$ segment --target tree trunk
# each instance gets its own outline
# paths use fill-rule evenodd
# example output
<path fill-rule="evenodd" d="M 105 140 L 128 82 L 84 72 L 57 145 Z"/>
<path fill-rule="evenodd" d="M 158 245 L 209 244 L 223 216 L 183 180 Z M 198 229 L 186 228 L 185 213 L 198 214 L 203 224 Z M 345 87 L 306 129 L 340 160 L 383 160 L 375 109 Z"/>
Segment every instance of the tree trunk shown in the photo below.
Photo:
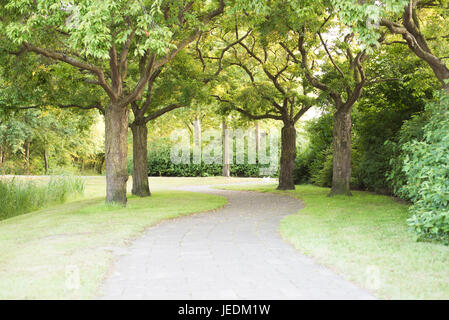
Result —
<path fill-rule="evenodd" d="M 0 146 L 0 164 L 4 163 L 3 162 L 3 148 L 4 147 Z"/>
<path fill-rule="evenodd" d="M 258 159 L 260 147 L 260 130 L 259 123 L 257 120 L 255 123 L 255 128 L 256 150 L 256 163 L 259 163 L 259 159 Z"/>
<path fill-rule="evenodd" d="M 449 69 L 443 61 L 432 54 L 427 54 L 423 60 L 427 62 L 433 71 L 436 77 L 441 83 L 444 90 L 449 93 L 449 84 L 446 82 L 449 81 Z M 422 57 L 421 55 L 417 53 L 418 57 Z"/>
<path fill-rule="evenodd" d="M 333 175 L 331 192 L 329 196 L 340 195 L 351 195 L 350 189 L 351 169 L 351 133 L 352 121 L 350 111 L 338 111 L 334 114 L 333 127 Z"/>
<path fill-rule="evenodd" d="M 201 141 L 201 121 L 198 116 L 194 119 L 193 123 L 194 141 L 193 162 L 195 164 L 201 164 L 201 154 L 202 150 Z"/>
<path fill-rule="evenodd" d="M 127 167 L 127 150 L 128 146 L 127 142 L 128 124 L 128 118 L 129 112 L 128 107 L 120 108 L 112 104 L 113 105 L 108 106 L 105 113 L 105 151 L 106 173 L 107 191 L 106 202 L 121 204 L 125 206 L 127 201 L 126 195 L 127 191 L 127 182 L 128 178 Z"/>
<path fill-rule="evenodd" d="M 132 190 L 132 194 L 141 197 L 147 197 L 151 195 L 148 178 L 148 147 L 147 143 L 148 129 L 146 123 L 143 121 L 136 121 L 131 125 L 131 129 L 133 137 L 133 157 Z"/>
<path fill-rule="evenodd" d="M 26 161 L 26 168 L 27 174 L 30 174 L 30 142 L 26 142 L 25 145 L 25 150 L 26 148 L 25 152 L 26 154 L 25 153 Z"/>
<path fill-rule="evenodd" d="M 230 177 L 230 140 L 229 133 L 227 125 L 225 118 L 222 123 L 223 133 L 223 176 L 226 177 Z"/>
<path fill-rule="evenodd" d="M 44 155 L 43 153 L 44 162 L 45 172 L 46 176 L 48 174 L 49 166 L 48 159 L 47 150 L 44 150 Z"/>
<path fill-rule="evenodd" d="M 293 124 L 285 124 L 282 129 L 281 140 L 281 151 L 280 170 L 279 183 L 278 190 L 295 190 L 294 179 L 294 172 L 296 153 L 296 132 L 295 128 Z"/>

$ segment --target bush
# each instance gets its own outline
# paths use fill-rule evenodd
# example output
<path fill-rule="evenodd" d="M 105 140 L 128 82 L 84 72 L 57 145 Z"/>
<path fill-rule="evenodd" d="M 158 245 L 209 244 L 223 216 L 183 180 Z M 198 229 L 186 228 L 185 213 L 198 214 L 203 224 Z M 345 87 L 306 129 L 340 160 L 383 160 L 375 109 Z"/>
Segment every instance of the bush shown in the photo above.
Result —
<path fill-rule="evenodd" d="M 171 143 L 170 140 L 162 138 L 155 142 L 151 142 L 149 145 L 148 156 L 148 176 L 155 176 L 178 177 L 199 177 L 218 176 L 222 175 L 222 165 L 218 164 L 206 164 L 203 162 L 200 164 L 173 164 L 170 158 Z M 247 161 L 243 164 L 232 164 L 230 168 L 231 176 L 244 177 L 259 177 L 259 170 L 260 166 L 256 164 L 248 164 Z M 133 163 L 131 158 L 128 163 L 128 171 L 131 176 Z M 191 154 L 191 159 L 193 159 L 193 154 Z"/>
<path fill-rule="evenodd" d="M 332 114 L 326 114 L 319 118 L 309 121 L 306 126 L 305 130 L 309 138 L 309 144 L 304 150 L 299 152 L 295 162 L 295 171 L 294 176 L 296 184 L 305 183 L 312 183 L 321 186 L 330 186 L 332 178 L 332 131 L 333 119 Z"/>
<path fill-rule="evenodd" d="M 405 159 L 406 153 L 402 150 L 407 143 L 414 140 L 422 140 L 424 136 L 424 128 L 430 118 L 429 110 L 412 116 L 410 120 L 405 121 L 401 129 L 398 134 L 398 137 L 396 141 L 386 141 L 385 144 L 391 151 L 392 156 L 389 162 L 389 169 L 386 174 L 386 178 L 393 193 L 397 196 L 405 200 L 411 200 L 406 193 L 401 191 L 403 187 L 407 182 L 407 178 L 403 169 L 403 164 Z"/>
<path fill-rule="evenodd" d="M 402 145 L 402 171 L 405 177 L 405 184 L 398 190 L 399 194 L 411 200 L 413 204 L 410 209 L 412 217 L 407 221 L 418 240 L 436 240 L 449 243 L 449 95 L 440 93 L 436 102 L 429 103 L 426 107 L 426 111 L 430 116 L 429 122 L 423 127 L 423 137 L 419 139 L 414 139 Z"/>
<path fill-rule="evenodd" d="M 3 175 L 26 175 L 27 173 L 25 161 L 21 160 L 7 160 L 9 161 L 4 161 L 0 166 L 0 174 Z"/>
<path fill-rule="evenodd" d="M 393 194 L 393 189 L 391 183 L 386 177 L 386 172 L 390 171 L 390 161 L 397 153 L 391 144 L 385 144 L 386 141 L 398 142 L 399 133 L 405 122 L 409 120 L 415 114 L 421 113 L 424 109 L 426 98 L 431 99 L 433 95 L 432 91 L 421 92 L 412 87 L 406 82 L 391 82 L 387 83 L 380 83 L 365 90 L 364 95 L 353 112 L 354 132 L 354 139 L 353 144 L 361 159 L 353 170 L 354 179 L 361 189 L 384 194 Z"/>
<path fill-rule="evenodd" d="M 20 181 L 15 179 L 9 180 L 0 180 L 0 197 L 2 200 L 0 204 L 0 220 L 2 220 L 42 208 L 49 204 L 62 203 L 71 195 L 78 195 L 84 193 L 84 182 L 82 179 L 73 177 L 52 177 L 47 184 L 39 183 L 32 181 Z"/>
<path fill-rule="evenodd" d="M 328 148 L 317 153 L 315 158 L 310 164 L 310 182 L 316 186 L 325 187 L 331 187 L 332 183 L 333 169 L 333 153 L 332 144 Z"/>

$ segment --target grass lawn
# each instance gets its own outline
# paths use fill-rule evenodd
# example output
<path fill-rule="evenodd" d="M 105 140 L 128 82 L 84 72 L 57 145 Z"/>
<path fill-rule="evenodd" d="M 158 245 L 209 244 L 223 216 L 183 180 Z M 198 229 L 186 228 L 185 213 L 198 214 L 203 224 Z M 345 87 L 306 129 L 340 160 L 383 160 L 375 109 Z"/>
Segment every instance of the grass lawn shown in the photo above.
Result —
<path fill-rule="evenodd" d="M 185 183 L 175 179 L 157 179 L 159 186 L 154 180 L 153 196 L 149 198 L 130 197 L 127 208 L 105 205 L 102 197 L 105 189 L 104 177 L 87 178 L 85 199 L 71 202 L 11 218 L 0 222 L 0 299 L 80 299 L 93 298 L 98 292 L 98 288 L 108 271 L 114 258 L 114 251 L 126 246 L 130 240 L 139 236 L 146 228 L 163 220 L 174 218 L 198 212 L 203 212 L 219 208 L 225 205 L 226 199 L 218 196 L 176 191 L 163 191 L 164 187 Z M 77 278 L 79 273 L 80 285 L 78 289 L 73 289 L 73 279 Z"/>
<path fill-rule="evenodd" d="M 304 201 L 307 207 L 296 214 L 285 218 L 281 221 L 280 228 L 281 235 L 303 253 L 314 258 L 318 262 L 329 267 L 349 280 L 373 292 L 377 297 L 385 299 L 449 299 L 449 247 L 437 244 L 415 242 L 406 225 L 408 214 L 406 205 L 397 202 L 392 198 L 364 192 L 354 192 L 352 198 L 342 197 L 327 198 L 329 189 L 310 186 L 297 186 L 296 190 L 287 193 Z M 277 192 L 274 186 L 239 186 L 228 189 L 251 190 L 263 192 Z"/>

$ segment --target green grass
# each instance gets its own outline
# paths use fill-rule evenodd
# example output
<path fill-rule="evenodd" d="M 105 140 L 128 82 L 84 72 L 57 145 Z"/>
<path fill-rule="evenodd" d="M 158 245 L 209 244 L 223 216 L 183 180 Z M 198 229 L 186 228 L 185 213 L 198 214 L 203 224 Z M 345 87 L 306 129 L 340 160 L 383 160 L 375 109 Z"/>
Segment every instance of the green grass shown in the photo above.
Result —
<path fill-rule="evenodd" d="M 297 186 L 297 190 L 285 192 L 304 201 L 306 207 L 297 214 L 286 217 L 281 222 L 279 230 L 282 236 L 300 251 L 344 276 L 349 280 L 373 292 L 377 297 L 385 299 L 449 299 L 449 247 L 433 243 L 416 242 L 408 231 L 406 220 L 408 216 L 407 206 L 389 197 L 363 192 L 355 192 L 353 197 L 327 197 L 328 189 L 311 186 Z M 261 186 L 257 187 L 241 186 L 228 189 L 251 190 L 263 192 L 277 192 L 274 186 Z"/>
<path fill-rule="evenodd" d="M 175 218 L 198 212 L 205 212 L 225 206 L 226 199 L 222 197 L 188 192 L 168 191 L 156 191 L 151 198 L 143 198 L 129 197 L 129 202 L 126 208 L 104 204 L 103 197 L 79 201 L 75 201 L 8 219 L 0 222 L 0 299 L 83 299 L 94 298 L 98 293 L 99 286 L 108 272 L 115 255 L 113 251 L 128 245 L 132 239 L 136 238 L 148 227 L 167 219 Z M 91 196 L 104 193 L 104 178 L 88 182 L 86 194 Z M 65 283 L 71 279 L 73 270 L 79 271 L 80 287 L 73 290 Z"/>
<path fill-rule="evenodd" d="M 71 197 L 74 198 L 80 195 L 84 192 L 84 182 L 81 178 L 66 176 L 59 176 L 57 177 L 51 177 L 46 183 L 35 181 L 16 179 L 6 179 L 0 180 L 0 220 L 6 219 L 51 205 L 57 203 L 62 203 Z"/>

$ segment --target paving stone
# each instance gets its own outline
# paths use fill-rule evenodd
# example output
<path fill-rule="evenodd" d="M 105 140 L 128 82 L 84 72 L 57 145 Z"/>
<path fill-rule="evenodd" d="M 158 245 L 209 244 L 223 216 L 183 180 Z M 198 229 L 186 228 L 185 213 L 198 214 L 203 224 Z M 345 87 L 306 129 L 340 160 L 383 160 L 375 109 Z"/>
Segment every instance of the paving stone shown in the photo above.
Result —
<path fill-rule="evenodd" d="M 167 221 L 148 229 L 142 237 L 134 242 L 130 249 L 125 252 L 110 250 L 117 254 L 118 259 L 112 270 L 111 277 L 107 278 L 102 287 L 103 299 L 373 299 L 373 296 L 297 251 L 280 237 L 278 230 L 280 220 L 288 215 L 295 214 L 304 206 L 301 202 L 290 197 L 274 194 L 218 190 L 202 186 L 179 188 L 183 190 L 221 195 L 228 197 L 228 204 L 222 209 L 212 212 Z"/>

